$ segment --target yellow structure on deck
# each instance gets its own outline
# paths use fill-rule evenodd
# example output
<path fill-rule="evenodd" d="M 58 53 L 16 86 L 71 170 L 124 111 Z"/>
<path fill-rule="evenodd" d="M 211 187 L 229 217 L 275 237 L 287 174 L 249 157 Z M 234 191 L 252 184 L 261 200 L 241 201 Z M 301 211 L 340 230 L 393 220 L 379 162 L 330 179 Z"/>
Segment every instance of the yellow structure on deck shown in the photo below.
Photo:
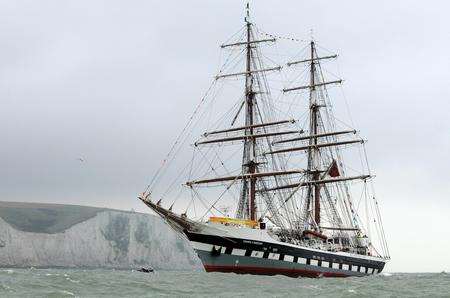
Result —
<path fill-rule="evenodd" d="M 230 225 L 245 226 L 252 228 L 256 228 L 260 226 L 259 225 L 257 221 L 252 220 L 238 219 L 226 217 L 210 217 L 208 222 L 214 223 L 218 223 L 226 225 Z"/>

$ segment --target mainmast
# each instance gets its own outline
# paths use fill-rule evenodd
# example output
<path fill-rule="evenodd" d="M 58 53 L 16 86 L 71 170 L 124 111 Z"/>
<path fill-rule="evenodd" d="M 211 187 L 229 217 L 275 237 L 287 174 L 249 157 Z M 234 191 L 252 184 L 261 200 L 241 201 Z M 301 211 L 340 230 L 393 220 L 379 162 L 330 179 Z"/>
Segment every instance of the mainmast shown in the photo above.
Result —
<path fill-rule="evenodd" d="M 241 198 L 248 202 L 248 215 L 251 220 L 256 220 L 256 177 L 253 175 L 256 171 L 256 138 L 246 139 L 244 144 L 243 161 L 244 173 L 250 174 L 252 178 L 245 180 L 242 186 Z M 253 131 L 254 119 L 254 101 L 255 93 L 253 89 L 252 60 L 252 25 L 249 19 L 249 5 L 247 2 L 247 12 L 245 20 L 246 24 L 247 41 L 246 50 L 246 69 L 245 92 L 245 103 L 246 109 L 245 120 L 245 124 L 248 128 L 248 135 L 254 135 Z M 248 197 L 248 201 L 244 199 Z"/>
<path fill-rule="evenodd" d="M 311 55 L 310 72 L 310 94 L 309 98 L 310 110 L 310 131 L 313 137 L 310 140 L 310 145 L 308 149 L 308 170 L 312 177 L 313 182 L 320 179 L 319 163 L 318 161 L 319 157 L 319 148 L 317 147 L 318 141 L 317 134 L 318 136 L 318 110 L 319 106 L 317 102 L 315 79 L 315 59 L 314 55 L 315 51 L 315 46 L 314 41 L 311 41 L 310 46 Z M 320 225 L 320 184 L 315 184 L 310 186 L 309 187 L 309 203 L 311 203 L 311 198 L 313 198 L 314 206 L 314 221 L 318 228 Z"/>
<path fill-rule="evenodd" d="M 315 42 L 311 39 L 310 46 L 310 58 L 287 63 L 289 66 L 308 62 L 310 67 L 310 81 L 308 85 L 288 88 L 283 89 L 283 92 L 288 92 L 306 89 L 309 89 L 309 135 L 278 141 L 276 144 L 286 143 L 296 141 L 308 140 L 308 145 L 302 144 L 301 146 L 272 150 L 264 154 L 274 154 L 305 150 L 307 153 L 307 172 L 309 181 L 279 186 L 269 189 L 272 190 L 277 190 L 307 186 L 306 206 L 305 210 L 307 217 L 305 218 L 307 222 L 311 222 L 314 229 L 320 230 L 321 218 L 321 189 L 326 188 L 325 184 L 358 179 L 364 179 L 368 177 L 364 176 L 347 177 L 336 179 L 325 179 L 328 174 L 334 178 L 339 175 L 330 174 L 332 167 L 337 167 L 333 157 L 331 157 L 331 164 L 327 165 L 328 169 L 324 169 L 323 158 L 321 154 L 321 148 L 334 147 L 356 143 L 362 143 L 362 140 L 339 141 L 335 140 L 331 142 L 318 142 L 325 138 L 352 133 L 356 133 L 354 130 L 334 131 L 325 131 L 323 127 L 320 132 L 319 129 L 323 124 L 320 115 L 320 108 L 324 106 L 319 100 L 318 92 L 321 88 L 331 84 L 340 84 L 343 80 L 327 81 L 323 81 L 323 78 L 318 75 L 318 68 L 320 68 L 320 60 L 336 58 L 338 55 L 330 55 L 321 57 L 317 56 Z M 330 162 L 327 159 L 326 163 Z"/>

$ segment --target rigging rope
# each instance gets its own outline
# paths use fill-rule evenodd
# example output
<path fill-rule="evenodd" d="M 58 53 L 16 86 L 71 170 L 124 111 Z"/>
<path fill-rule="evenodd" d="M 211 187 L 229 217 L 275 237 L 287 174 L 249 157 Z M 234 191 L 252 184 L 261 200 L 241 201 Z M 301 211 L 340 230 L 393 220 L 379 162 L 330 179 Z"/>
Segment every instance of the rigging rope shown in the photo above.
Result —
<path fill-rule="evenodd" d="M 291 41 L 302 42 L 306 42 L 306 40 L 302 39 L 295 38 L 284 36 L 276 35 L 267 33 L 260 29 L 259 27 L 255 26 L 257 32 L 261 34 L 272 38 L 279 39 L 287 40 Z"/>
<path fill-rule="evenodd" d="M 175 141 L 171 147 L 168 153 L 162 162 L 161 166 L 158 169 L 150 182 L 146 188 L 145 192 L 147 193 L 150 191 L 151 194 L 151 188 L 160 176 L 159 176 L 164 167 L 184 134 L 190 126 L 194 118 L 197 114 L 201 107 L 205 101 L 210 91 L 215 86 L 216 82 L 216 80 L 214 80 L 211 84 L 195 109 L 193 113 L 189 118 L 187 124 L 186 124 L 181 132 L 177 137 Z"/>

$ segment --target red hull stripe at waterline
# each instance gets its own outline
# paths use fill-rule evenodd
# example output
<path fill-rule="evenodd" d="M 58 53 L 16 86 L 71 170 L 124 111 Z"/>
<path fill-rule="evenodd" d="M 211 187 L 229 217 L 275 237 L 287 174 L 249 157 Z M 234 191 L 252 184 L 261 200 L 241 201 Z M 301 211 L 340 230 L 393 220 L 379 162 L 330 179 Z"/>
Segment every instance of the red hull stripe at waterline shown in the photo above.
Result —
<path fill-rule="evenodd" d="M 208 272 L 231 272 L 241 274 L 271 275 L 281 275 L 292 276 L 299 277 L 297 276 L 312 277 L 317 277 L 321 276 L 326 277 L 348 277 L 349 275 L 344 274 L 340 273 L 328 272 L 322 272 L 310 270 L 298 269 L 271 268 L 265 267 L 239 266 L 228 266 L 208 265 L 204 265 L 205 270 Z"/>

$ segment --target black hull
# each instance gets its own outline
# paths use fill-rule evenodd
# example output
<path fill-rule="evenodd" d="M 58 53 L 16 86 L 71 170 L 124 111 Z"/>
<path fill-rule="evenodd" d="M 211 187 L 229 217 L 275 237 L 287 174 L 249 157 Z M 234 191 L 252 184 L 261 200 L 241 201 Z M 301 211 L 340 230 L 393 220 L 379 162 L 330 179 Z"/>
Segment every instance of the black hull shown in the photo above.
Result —
<path fill-rule="evenodd" d="M 239 274 L 282 275 L 297 277 L 337 277 L 360 276 L 375 274 L 382 272 L 387 261 L 381 258 L 313 249 L 292 245 L 276 241 L 249 240 L 245 237 L 227 237 L 228 232 L 213 229 L 208 232 L 205 225 L 175 214 L 149 201 L 142 199 L 144 203 L 165 219 L 177 231 L 185 234 L 202 262 L 206 272 L 231 272 Z M 240 229 L 236 229 L 232 234 L 239 234 Z M 218 231 L 221 235 L 216 235 Z"/>
<path fill-rule="evenodd" d="M 206 272 L 231 272 L 239 274 L 282 275 L 293 277 L 337 277 L 362 276 L 380 273 L 384 269 L 385 261 L 357 256 L 353 257 L 336 253 L 318 250 L 311 250 L 299 247 L 281 244 L 218 236 L 195 233 L 184 231 L 202 262 Z"/>

